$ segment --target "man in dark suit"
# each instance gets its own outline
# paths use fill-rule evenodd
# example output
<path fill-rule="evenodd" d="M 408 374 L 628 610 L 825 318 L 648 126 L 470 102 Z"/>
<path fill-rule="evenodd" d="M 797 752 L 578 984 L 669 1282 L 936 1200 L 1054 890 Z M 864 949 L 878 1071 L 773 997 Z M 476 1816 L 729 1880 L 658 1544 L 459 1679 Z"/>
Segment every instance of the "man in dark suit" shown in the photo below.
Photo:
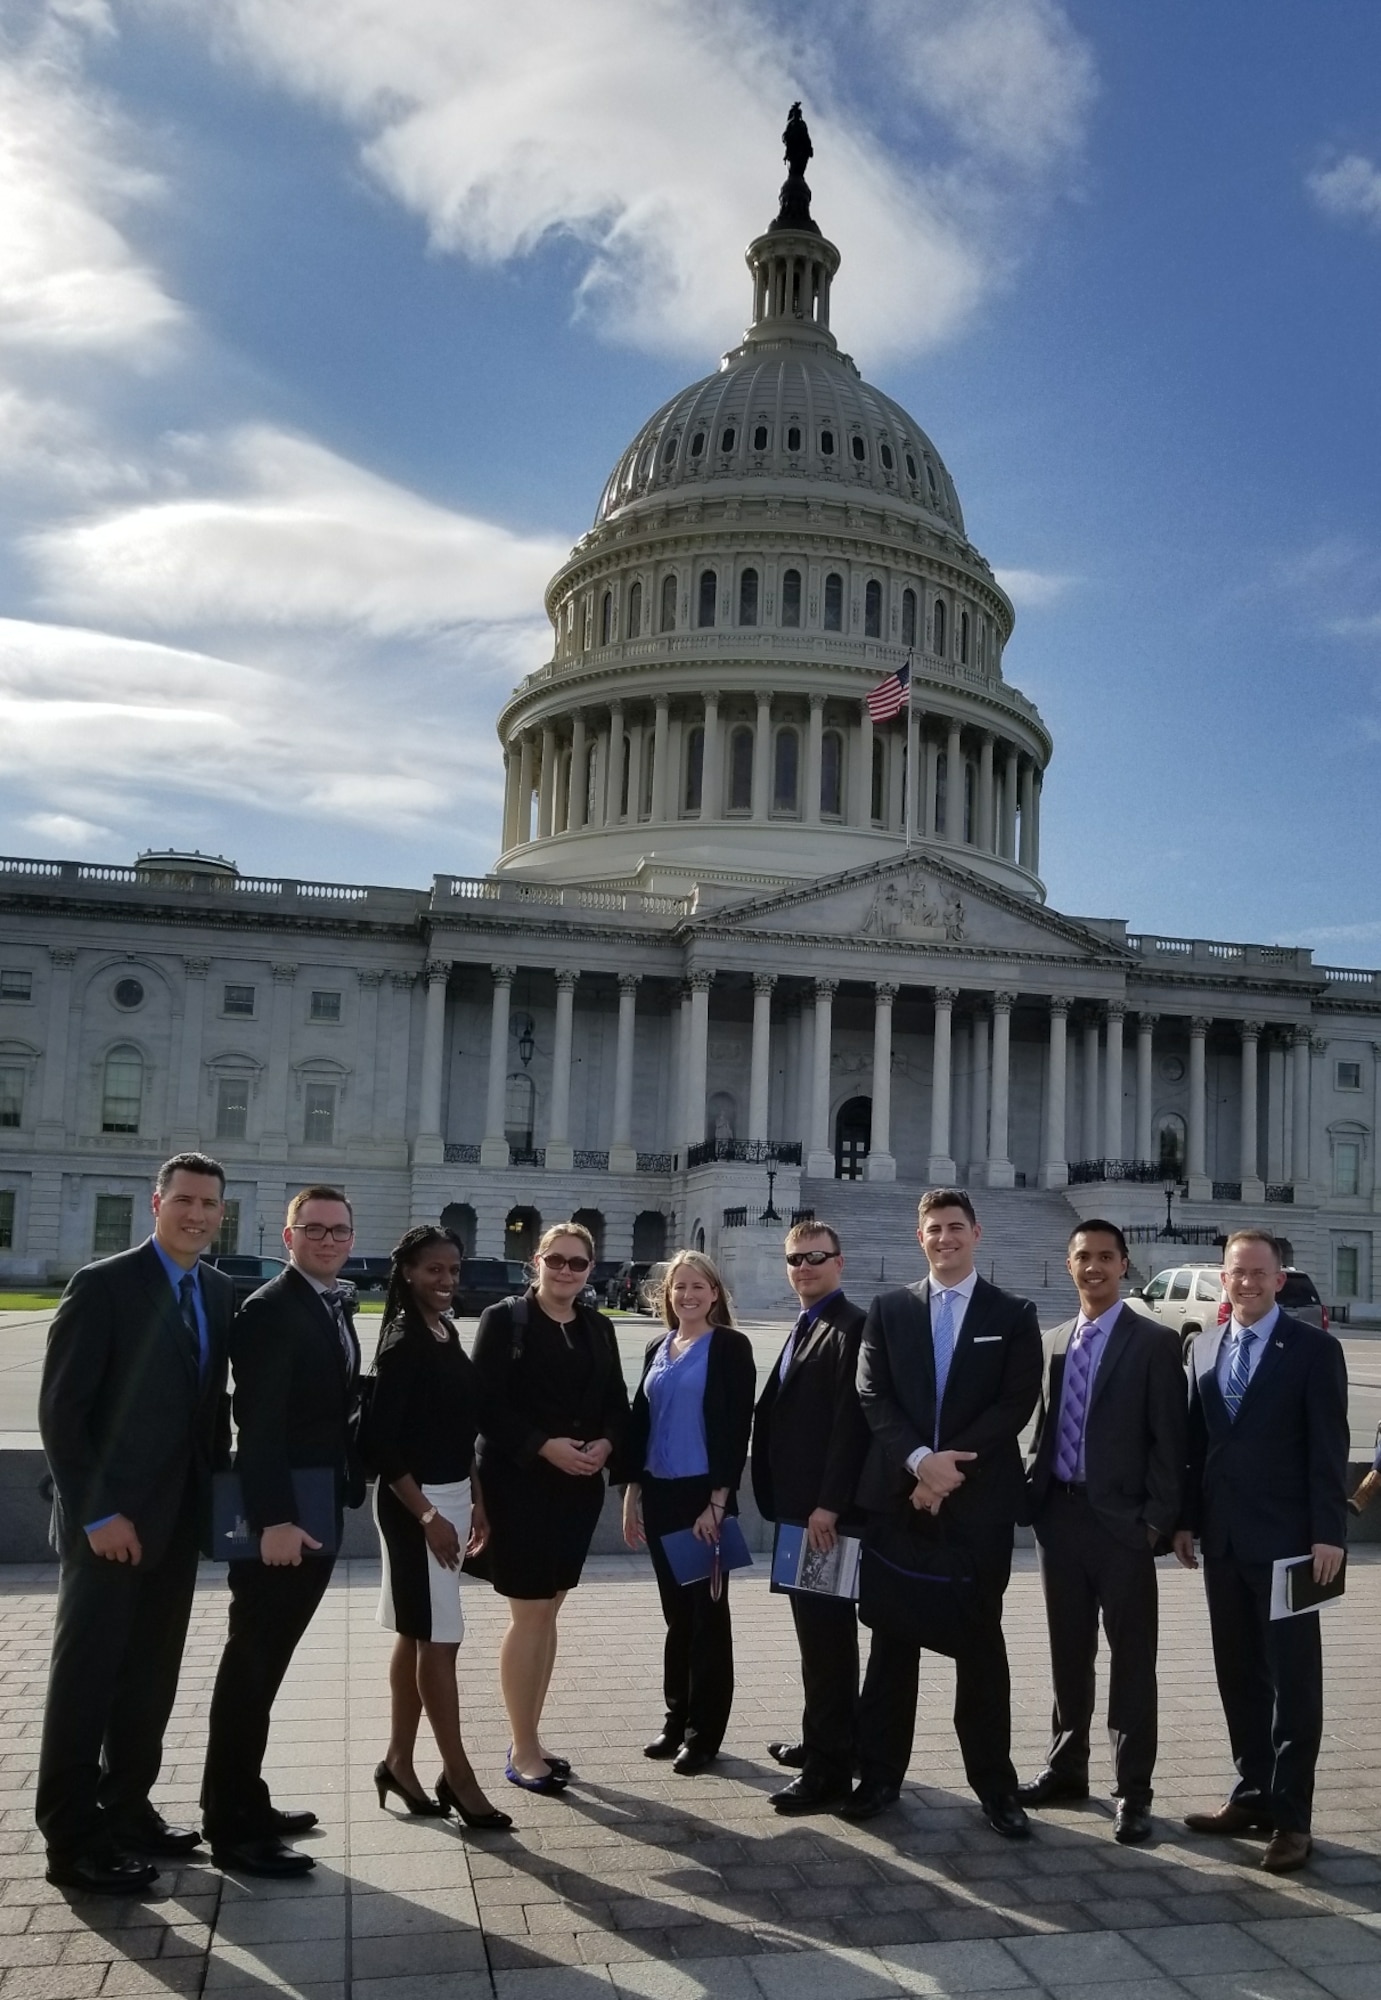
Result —
<path fill-rule="evenodd" d="M 835 1546 L 841 1521 L 849 1515 L 870 1436 L 856 1390 L 858 1348 L 865 1316 L 842 1292 L 844 1259 L 837 1233 L 827 1224 L 812 1219 L 793 1226 L 785 1240 L 787 1278 L 802 1307 L 756 1406 L 752 1445 L 752 1483 L 759 1510 L 766 1519 L 805 1527 L 811 1547 L 826 1552 Z M 843 1802 L 851 1792 L 857 1716 L 859 1660 L 856 1610 L 852 1601 L 797 1591 L 789 1594 L 801 1660 L 804 1700 L 801 1745 L 771 1744 L 768 1751 L 781 1763 L 800 1766 L 800 1775 L 770 1797 L 778 1813 L 792 1815 L 829 1809 Z"/>
<path fill-rule="evenodd" d="M 1108 1723 L 1114 1766 L 1115 1838 L 1124 1845 L 1151 1837 L 1152 1778 L 1157 1746 L 1158 1587 L 1153 1552 L 1166 1549 L 1180 1518 L 1187 1431 L 1187 1396 L 1178 1340 L 1171 1330 L 1121 1304 L 1120 1289 L 1129 1267 L 1126 1240 L 1117 1225 L 1092 1218 L 1076 1226 L 1068 1242 L 1067 1265 L 1079 1295 L 1080 1313 L 1045 1337 L 1045 1375 L 1028 1485 L 1050 1636 L 1054 1700 L 1051 1743 L 1045 1768 L 1017 1792 L 1028 1809 L 1087 1797 L 1100 1610 L 1110 1653 Z"/>
<path fill-rule="evenodd" d="M 364 1492 L 350 1434 L 358 1392 L 360 1354 L 352 1323 L 353 1293 L 335 1283 L 353 1245 L 353 1212 L 347 1198 L 333 1187 L 313 1186 L 299 1192 L 289 1205 L 284 1239 L 290 1267 L 248 1299 L 236 1318 L 231 1341 L 237 1445 L 236 1461 L 248 1524 L 260 1534 L 259 1556 L 229 1564 L 229 1633 L 213 1691 L 202 1803 L 214 1861 L 227 1870 L 274 1877 L 304 1873 L 314 1865 L 311 1857 L 286 1845 L 282 1835 L 304 1832 L 316 1823 L 315 1813 L 277 1811 L 261 1774 L 274 1700 L 292 1657 L 328 1585 L 335 1557 L 299 1523 L 293 1471 L 325 1468 L 335 1476 L 337 1547 L 344 1505 L 358 1505 Z"/>
<path fill-rule="evenodd" d="M 49 1882 L 104 1893 L 140 1892 L 157 1878 L 153 1857 L 184 1857 L 199 1845 L 198 1829 L 169 1826 L 150 1802 L 181 1664 L 203 1531 L 208 1528 L 212 1464 L 229 1453 L 224 1393 L 234 1286 L 200 1259 L 219 1231 L 224 1209 L 224 1172 L 213 1159 L 186 1152 L 161 1166 L 152 1199 L 154 1235 L 140 1247 L 85 1267 L 70 1281 L 50 1328 L 40 1390 L 39 1423 L 54 1488 L 53 1535 L 61 1566 L 36 1799 L 36 1819 L 47 1845 Z"/>
<path fill-rule="evenodd" d="M 1175 1554 L 1194 1567 L 1194 1536 L 1200 1540 L 1217 1680 L 1239 1781 L 1222 1807 L 1185 1816 L 1191 1830 L 1218 1835 L 1270 1832 L 1262 1868 L 1278 1874 L 1301 1867 L 1308 1858 L 1315 1768 L 1324 1718 L 1318 1612 L 1275 1620 L 1270 1617 L 1272 1564 L 1312 1553 L 1314 1580 L 1331 1583 L 1344 1562 L 1348 1437 L 1346 1367 L 1335 1338 L 1282 1312 L 1276 1300 L 1284 1279 L 1278 1244 L 1265 1230 L 1244 1229 L 1227 1238 L 1222 1278 L 1232 1310 L 1229 1324 L 1198 1335 L 1191 1359 L 1186 1525 L 1175 1536 Z"/>
<path fill-rule="evenodd" d="M 857 1495 L 874 1528 L 905 1537 L 926 1513 L 945 1523 L 948 1545 L 968 1562 L 972 1579 L 956 1653 L 955 1723 L 968 1777 L 990 1826 L 1007 1838 L 1029 1834 L 1010 1754 L 1010 1680 L 1001 1620 L 1017 1518 L 1025 1495 L 1019 1438 L 1036 1404 L 1041 1378 L 1041 1340 L 1035 1307 L 980 1279 L 973 1263 L 981 1232 L 969 1195 L 958 1189 L 931 1189 L 920 1201 L 918 1236 L 930 1273 L 918 1286 L 886 1292 L 874 1301 L 862 1334 L 858 1379 L 860 1399 L 873 1436 Z M 859 1713 L 860 1784 L 842 1811 L 851 1820 L 869 1819 L 898 1799 L 914 1738 L 920 1644 L 908 1631 L 875 1622 Z"/>

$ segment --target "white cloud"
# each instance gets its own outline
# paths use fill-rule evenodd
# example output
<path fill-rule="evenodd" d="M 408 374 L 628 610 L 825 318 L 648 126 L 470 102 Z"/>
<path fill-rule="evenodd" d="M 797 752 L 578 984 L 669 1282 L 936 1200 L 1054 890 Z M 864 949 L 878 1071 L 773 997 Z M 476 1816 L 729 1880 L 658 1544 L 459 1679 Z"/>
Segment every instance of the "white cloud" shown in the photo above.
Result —
<path fill-rule="evenodd" d="M 779 134 L 788 103 L 803 97 L 818 152 L 810 176 L 822 225 L 845 246 L 857 280 L 840 288 L 834 326 L 871 361 L 927 347 L 959 326 L 1014 254 L 1011 208 L 1055 174 L 1077 145 L 1092 87 L 1090 57 L 1053 0 L 861 0 L 852 8 L 816 2 L 778 16 L 749 0 L 595 0 L 510 0 L 500 9 L 483 0 L 143 0 L 185 15 L 274 82 L 327 107 L 359 132 L 364 166 L 395 199 L 424 219 L 435 247 L 492 263 L 524 255 L 558 233 L 584 246 L 579 305 L 616 337 L 655 348 L 701 354 L 723 344 L 747 315 L 741 245 L 767 225 L 781 175 Z M 909 166 L 864 112 L 833 102 L 833 82 L 859 69 L 921 137 Z"/>
<path fill-rule="evenodd" d="M 1351 152 L 1329 166 L 1316 169 L 1306 176 L 1306 186 L 1317 204 L 1324 212 L 1339 219 L 1361 221 L 1375 228 L 1381 228 L 1381 168 L 1363 155 Z"/>
<path fill-rule="evenodd" d="M 1061 600 L 1077 582 L 1072 576 L 1020 568 L 997 568 L 994 573 L 997 582 L 1019 609 L 1034 610 L 1043 609 Z"/>
<path fill-rule="evenodd" d="M 55 848 L 65 854 L 76 855 L 101 850 L 113 837 L 111 828 L 71 814 L 39 811 L 26 816 L 20 823 L 39 838 L 49 850 Z"/>
<path fill-rule="evenodd" d="M 200 450 L 210 465 L 193 467 L 227 490 L 157 501 L 41 531 L 27 542 L 50 609 L 149 628 L 185 630 L 202 625 L 347 627 L 381 637 L 417 634 L 457 625 L 540 619 L 544 584 L 570 551 L 566 540 L 516 535 L 498 525 L 434 505 L 312 443 L 266 427 L 253 425 Z"/>

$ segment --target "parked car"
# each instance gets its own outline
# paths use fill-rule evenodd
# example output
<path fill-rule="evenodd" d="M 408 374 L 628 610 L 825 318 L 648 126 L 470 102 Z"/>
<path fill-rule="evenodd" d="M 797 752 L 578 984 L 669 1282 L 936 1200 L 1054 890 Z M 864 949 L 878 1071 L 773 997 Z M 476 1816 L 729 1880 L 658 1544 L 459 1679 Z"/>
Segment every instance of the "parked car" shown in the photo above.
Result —
<path fill-rule="evenodd" d="M 454 1309 L 462 1317 L 473 1317 L 483 1312 L 488 1306 L 506 1298 L 524 1293 L 528 1286 L 528 1268 L 522 1261 L 472 1257 L 465 1260 L 462 1267 L 461 1282 Z"/>
<path fill-rule="evenodd" d="M 654 1266 L 647 1262 L 623 1262 L 606 1284 L 605 1299 L 607 1306 L 617 1310 L 648 1311 L 650 1307 L 643 1295 L 647 1279 Z"/>
<path fill-rule="evenodd" d="M 382 1293 L 387 1290 L 391 1271 L 391 1259 L 386 1256 L 352 1256 L 345 1263 L 340 1274 L 341 1281 L 351 1283 L 358 1293 L 377 1292 Z"/>
<path fill-rule="evenodd" d="M 234 1288 L 234 1301 L 236 1310 L 255 1292 L 286 1268 L 286 1260 L 278 1257 L 243 1254 L 209 1255 L 202 1260 L 231 1278 Z"/>
<path fill-rule="evenodd" d="M 1200 1263 L 1165 1268 L 1131 1296 L 1141 1301 L 1150 1313 L 1179 1334 L 1186 1359 L 1194 1338 L 1206 1327 L 1225 1324 L 1232 1312 L 1221 1282 L 1221 1265 Z M 1288 1268 L 1279 1298 L 1280 1307 L 1295 1317 L 1328 1330 L 1328 1313 L 1311 1278 L 1305 1273 Z"/>

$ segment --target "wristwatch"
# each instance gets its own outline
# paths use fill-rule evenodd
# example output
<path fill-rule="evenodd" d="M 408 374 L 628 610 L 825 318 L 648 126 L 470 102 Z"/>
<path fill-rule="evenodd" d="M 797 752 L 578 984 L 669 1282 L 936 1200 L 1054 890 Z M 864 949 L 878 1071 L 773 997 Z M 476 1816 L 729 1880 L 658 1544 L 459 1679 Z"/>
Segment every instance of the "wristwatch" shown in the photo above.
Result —
<path fill-rule="evenodd" d="M 438 1517 L 439 1509 L 434 1505 L 430 1505 L 425 1513 L 419 1517 L 419 1522 L 424 1528 Z"/>

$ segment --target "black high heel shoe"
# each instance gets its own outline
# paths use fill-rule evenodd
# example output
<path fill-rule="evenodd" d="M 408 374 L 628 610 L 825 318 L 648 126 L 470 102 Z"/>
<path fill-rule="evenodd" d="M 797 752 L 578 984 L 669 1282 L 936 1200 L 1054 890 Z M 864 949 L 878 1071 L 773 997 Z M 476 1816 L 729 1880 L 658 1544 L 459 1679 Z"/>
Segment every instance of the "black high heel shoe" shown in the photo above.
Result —
<path fill-rule="evenodd" d="M 388 1794 L 392 1792 L 402 1800 L 410 1816 L 438 1817 L 446 1815 L 447 1807 L 437 1799 L 424 1795 L 413 1794 L 396 1778 L 385 1762 L 381 1761 L 376 1767 L 373 1776 L 381 1810 L 385 1807 Z"/>
<path fill-rule="evenodd" d="M 466 1809 L 450 1786 L 444 1774 L 438 1778 L 436 1790 L 442 1811 L 454 1811 L 471 1830 L 492 1831 L 505 1830 L 513 1825 L 512 1816 L 492 1807 L 488 1812 L 476 1814 Z"/>

